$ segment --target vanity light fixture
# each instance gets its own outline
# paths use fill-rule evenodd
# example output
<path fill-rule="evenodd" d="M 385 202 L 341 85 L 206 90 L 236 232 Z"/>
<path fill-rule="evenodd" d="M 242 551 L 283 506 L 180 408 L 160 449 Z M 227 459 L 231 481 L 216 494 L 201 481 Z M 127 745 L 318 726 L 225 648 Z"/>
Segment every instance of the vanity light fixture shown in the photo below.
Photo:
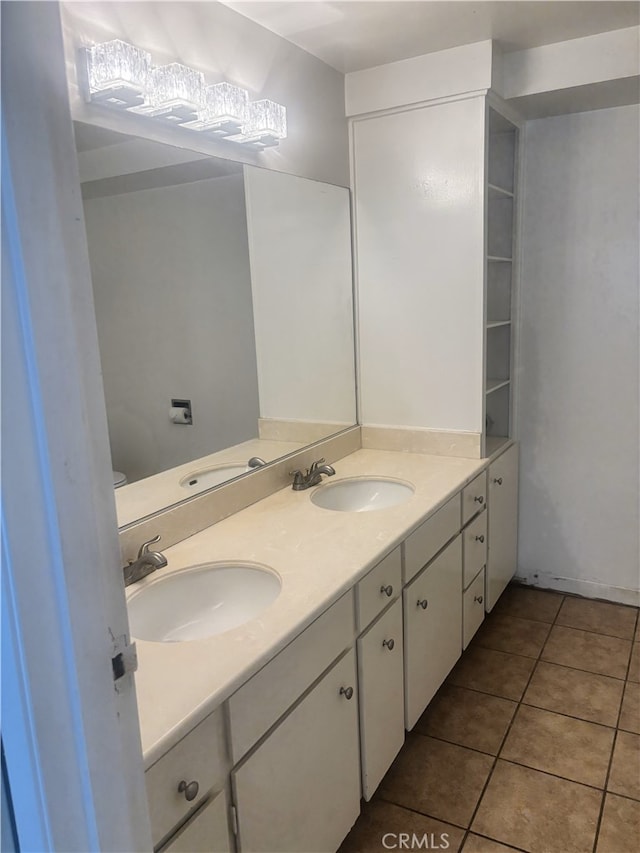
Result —
<path fill-rule="evenodd" d="M 211 133 L 228 141 L 262 148 L 274 146 L 287 136 L 286 107 L 267 99 L 251 102 L 246 90 L 223 81 L 206 87 L 203 73 L 176 62 L 156 67 L 152 66 L 150 53 L 117 39 L 83 49 L 87 84 L 87 100 L 122 109 L 146 116 L 172 122 L 190 130 Z"/>
<path fill-rule="evenodd" d="M 113 106 L 128 108 L 142 103 L 148 88 L 149 75 L 151 70 L 151 57 L 149 53 L 125 42 L 117 39 L 87 48 L 87 78 L 90 100 L 107 103 Z"/>
<path fill-rule="evenodd" d="M 194 120 L 200 112 L 204 98 L 204 74 L 179 63 L 170 64 L 152 68 L 148 78 L 148 87 L 144 105 L 131 107 L 131 111 L 179 123 Z"/>

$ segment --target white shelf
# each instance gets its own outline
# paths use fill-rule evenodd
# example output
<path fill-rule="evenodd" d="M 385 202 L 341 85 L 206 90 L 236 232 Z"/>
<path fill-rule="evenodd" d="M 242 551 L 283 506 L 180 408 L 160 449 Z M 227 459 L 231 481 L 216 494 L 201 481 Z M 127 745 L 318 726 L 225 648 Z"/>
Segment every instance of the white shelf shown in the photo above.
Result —
<path fill-rule="evenodd" d="M 512 325 L 510 320 L 501 320 L 499 321 L 487 321 L 487 329 L 499 328 L 500 327 Z"/>
<path fill-rule="evenodd" d="M 490 262 L 506 262 L 511 263 L 513 259 L 510 257 L 491 256 L 487 256 L 487 260 Z"/>
<path fill-rule="evenodd" d="M 510 379 L 492 379 L 486 378 L 486 389 L 485 393 L 488 395 L 497 390 L 510 384 Z"/>
<path fill-rule="evenodd" d="M 514 198 L 514 193 L 509 190 L 503 188 L 494 184 L 488 183 L 488 188 L 489 198 Z"/>

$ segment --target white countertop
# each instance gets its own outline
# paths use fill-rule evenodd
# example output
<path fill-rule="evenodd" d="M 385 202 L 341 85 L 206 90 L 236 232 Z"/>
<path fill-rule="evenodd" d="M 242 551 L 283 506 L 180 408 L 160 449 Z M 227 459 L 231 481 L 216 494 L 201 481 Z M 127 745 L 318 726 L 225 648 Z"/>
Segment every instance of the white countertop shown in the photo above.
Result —
<path fill-rule="evenodd" d="M 268 566 L 279 574 L 283 583 L 279 597 L 257 618 L 237 628 L 205 640 L 171 643 L 137 642 L 139 664 L 136 683 L 145 768 L 147 768 L 261 668 L 444 502 L 487 466 L 489 461 L 362 449 L 337 462 L 332 484 L 345 477 L 378 475 L 408 481 L 416 487 L 414 495 L 398 506 L 370 512 L 336 512 L 316 507 L 309 498 L 313 490 L 295 492 L 288 487 L 164 551 L 169 563 L 161 575 L 192 565 L 213 561 L 248 561 Z M 153 573 L 134 588 L 154 582 Z"/>

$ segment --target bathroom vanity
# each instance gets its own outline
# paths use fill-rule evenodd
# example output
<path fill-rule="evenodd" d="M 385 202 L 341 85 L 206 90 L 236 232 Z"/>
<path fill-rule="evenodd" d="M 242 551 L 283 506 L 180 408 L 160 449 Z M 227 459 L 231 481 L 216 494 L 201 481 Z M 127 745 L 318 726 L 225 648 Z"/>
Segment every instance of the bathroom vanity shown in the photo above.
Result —
<path fill-rule="evenodd" d="M 404 502 L 371 512 L 328 511 L 311 501 L 314 491 L 282 490 L 164 551 L 169 566 L 135 585 L 132 595 L 176 572 L 209 562 L 250 561 L 279 574 L 281 593 L 259 616 L 234 629 L 205 639 L 174 643 L 137 641 L 139 668 L 136 679 L 154 846 L 163 851 L 327 851 L 337 849 L 359 814 L 361 797 L 369 800 L 415 724 L 513 575 L 515 563 L 517 496 L 517 445 L 510 443 L 495 458 L 476 460 L 361 449 L 336 463 L 337 476 L 328 482 L 370 477 L 410 484 L 414 491 Z"/>

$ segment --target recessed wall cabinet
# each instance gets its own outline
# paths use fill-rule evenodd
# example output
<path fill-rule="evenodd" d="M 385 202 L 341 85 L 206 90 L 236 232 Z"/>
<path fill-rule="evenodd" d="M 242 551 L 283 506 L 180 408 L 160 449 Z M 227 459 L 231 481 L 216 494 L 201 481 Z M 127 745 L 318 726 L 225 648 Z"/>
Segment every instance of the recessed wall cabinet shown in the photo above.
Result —
<path fill-rule="evenodd" d="M 518 128 L 500 113 L 496 97 L 473 95 L 354 118 L 351 123 L 360 347 L 360 383 L 363 423 L 433 430 L 446 433 L 464 433 L 466 455 L 489 456 L 511 436 L 511 407 L 513 378 L 512 291 L 516 229 Z"/>
<path fill-rule="evenodd" d="M 337 850 L 359 814 L 361 797 L 369 801 L 404 743 L 405 729 L 411 730 L 481 624 L 486 610 L 494 605 L 515 571 L 517 477 L 517 447 L 511 444 L 490 466 L 444 503 L 248 681 L 147 771 L 146 777 L 154 842 L 159 853 L 223 853 L 234 849 L 242 853 L 290 853 Z"/>

